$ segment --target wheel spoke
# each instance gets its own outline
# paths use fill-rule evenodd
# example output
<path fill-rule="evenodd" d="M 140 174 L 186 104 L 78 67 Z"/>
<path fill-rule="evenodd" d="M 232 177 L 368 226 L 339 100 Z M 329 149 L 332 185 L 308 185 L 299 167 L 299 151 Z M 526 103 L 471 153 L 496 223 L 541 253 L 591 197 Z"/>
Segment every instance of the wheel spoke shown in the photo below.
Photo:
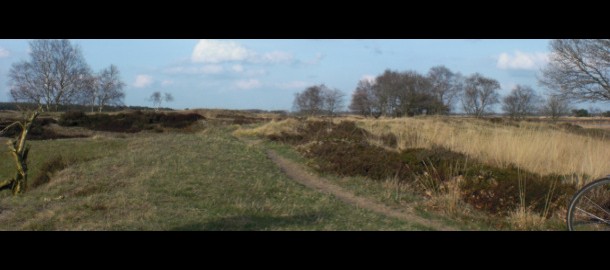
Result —
<path fill-rule="evenodd" d="M 605 209 L 592 200 L 590 199 L 586 196 L 583 197 L 588 200 L 588 201 L 599 209 L 606 213 L 608 215 L 610 215 L 610 212 L 606 209 Z"/>
<path fill-rule="evenodd" d="M 602 222 L 603 223 L 610 225 L 610 221 L 597 216 L 589 212 L 584 210 L 579 207 L 576 207 L 576 209 L 577 209 L 589 216 L 593 218 Z"/>

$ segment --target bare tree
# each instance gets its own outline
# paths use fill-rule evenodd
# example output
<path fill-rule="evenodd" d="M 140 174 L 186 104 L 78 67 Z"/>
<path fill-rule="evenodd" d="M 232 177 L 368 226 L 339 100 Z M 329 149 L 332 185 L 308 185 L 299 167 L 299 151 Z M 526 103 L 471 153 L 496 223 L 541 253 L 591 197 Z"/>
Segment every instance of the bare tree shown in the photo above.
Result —
<path fill-rule="evenodd" d="M 96 105 L 97 98 L 98 80 L 98 76 L 89 76 L 85 78 L 85 79 L 82 87 L 75 97 L 74 102 L 77 104 L 85 106 L 90 106 L 93 113 Z"/>
<path fill-rule="evenodd" d="M 554 120 L 561 116 L 569 114 L 571 109 L 566 99 L 558 95 L 550 94 L 547 98 L 543 106 L 542 107 L 542 111 L 545 115 L 550 116 Z"/>
<path fill-rule="evenodd" d="M 538 81 L 543 85 L 554 91 L 563 97 L 582 101 L 591 101 L 610 100 L 610 39 L 568 39 L 566 40 L 552 40 L 550 43 L 552 53 L 550 57 L 550 62 L 542 71 L 542 76 Z"/>
<path fill-rule="evenodd" d="M 511 118 L 518 119 L 532 114 L 536 112 L 539 101 L 539 98 L 531 87 L 527 86 L 517 85 L 512 89 L 510 94 L 502 99 L 503 104 L 502 108 L 505 112 L 509 114 Z"/>
<path fill-rule="evenodd" d="M 344 108 L 344 102 L 345 94 L 339 90 L 337 89 L 331 89 L 325 88 L 322 93 L 324 100 L 324 109 L 331 117 L 335 115 L 335 113 Z"/>
<path fill-rule="evenodd" d="M 451 70 L 446 67 L 441 65 L 441 66 L 432 67 L 428 73 L 428 77 L 431 84 L 431 92 L 438 100 L 443 107 L 447 108 L 447 110 L 451 110 L 456 99 L 463 90 L 463 79 L 461 74 L 452 72 Z M 442 107 L 436 109 L 438 113 L 442 112 Z"/>
<path fill-rule="evenodd" d="M 162 96 L 160 92 L 158 91 L 156 91 L 150 96 L 149 101 L 151 101 L 153 103 L 153 107 L 155 107 L 155 111 L 158 111 L 161 105 L 162 101 Z"/>
<path fill-rule="evenodd" d="M 111 66 L 101 71 L 98 77 L 97 76 L 94 98 L 95 103 L 97 106 L 99 112 L 102 112 L 104 106 L 111 105 L 120 105 L 125 96 L 123 89 L 125 83 L 121 81 L 119 71 L 115 65 L 111 65 Z"/>
<path fill-rule="evenodd" d="M 295 110 L 301 113 L 309 115 L 318 115 L 323 112 L 325 102 L 323 93 L 327 87 L 323 84 L 318 86 L 311 86 L 306 89 L 301 93 L 296 93 L 294 103 L 293 105 Z"/>
<path fill-rule="evenodd" d="M 45 85 L 39 85 L 42 83 L 42 79 L 37 77 L 38 74 L 35 73 L 30 63 L 24 61 L 19 63 L 13 64 L 13 65 L 9 72 L 10 94 L 14 100 L 19 101 L 32 102 L 38 104 L 42 103 L 44 96 L 44 92 L 39 87 L 45 87 Z"/>
<path fill-rule="evenodd" d="M 171 93 L 164 93 L 164 95 L 161 94 L 161 92 L 157 91 L 150 96 L 149 101 L 153 102 L 152 103 L 155 108 L 156 106 L 155 111 L 159 111 L 160 108 L 163 101 L 170 102 L 174 100 L 173 95 L 172 97 Z"/>
<path fill-rule="evenodd" d="M 373 91 L 373 82 L 366 80 L 360 80 L 356 89 L 352 95 L 352 99 L 349 108 L 353 113 L 357 113 L 366 116 L 371 116 L 375 111 L 376 98 Z"/>
<path fill-rule="evenodd" d="M 164 93 L 164 101 L 166 102 L 170 102 L 174 101 L 173 95 L 170 93 Z"/>
<path fill-rule="evenodd" d="M 23 61 L 13 64 L 9 73 L 9 81 L 10 93 L 14 100 L 19 101 L 32 102 L 45 105 L 47 110 L 58 110 L 59 105 L 65 104 L 69 104 L 75 101 L 81 89 L 85 88 L 91 72 L 78 46 L 74 46 L 67 40 L 35 40 L 30 42 L 30 61 Z"/>
<path fill-rule="evenodd" d="M 399 72 L 390 70 L 389 69 L 384 71 L 384 73 L 376 77 L 374 87 L 374 94 L 377 98 L 379 110 L 380 110 L 381 114 L 388 116 L 398 116 L 397 108 L 399 105 L 398 94 L 403 86 L 402 76 Z"/>
<path fill-rule="evenodd" d="M 464 93 L 462 99 L 463 107 L 466 113 L 478 117 L 480 117 L 487 113 L 490 107 L 499 102 L 499 94 L 496 92 L 500 89 L 500 85 L 498 81 L 490 78 L 487 78 L 478 73 L 476 73 L 466 78 L 464 86 Z"/>

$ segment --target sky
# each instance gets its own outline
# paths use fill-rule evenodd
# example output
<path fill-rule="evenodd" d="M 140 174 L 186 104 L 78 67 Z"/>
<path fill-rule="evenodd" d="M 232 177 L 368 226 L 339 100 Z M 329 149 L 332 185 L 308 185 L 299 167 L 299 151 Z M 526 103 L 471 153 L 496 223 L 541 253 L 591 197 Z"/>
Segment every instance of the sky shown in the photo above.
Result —
<path fill-rule="evenodd" d="M 425 75 L 431 67 L 443 65 L 466 76 L 476 72 L 499 81 L 502 88 L 499 93 L 504 97 L 516 84 L 529 85 L 542 95 L 545 91 L 537 84 L 537 75 L 548 60 L 549 40 L 539 39 L 501 40 L 374 40 L 304 40 L 282 39 L 214 40 L 205 39 L 195 40 L 180 39 L 170 40 L 150 40 L 76 39 L 71 42 L 80 46 L 86 60 L 94 72 L 113 64 L 117 66 L 125 83 L 126 105 L 152 106 L 148 98 L 155 91 L 171 93 L 175 100 L 162 106 L 176 109 L 199 108 L 290 110 L 295 93 L 302 91 L 308 86 L 322 84 L 346 92 L 346 105 L 359 80 L 374 77 L 389 69 L 397 71 L 413 70 Z M 0 40 L 0 101 L 10 101 L 7 73 L 13 63 L 28 59 L 28 40 Z"/>

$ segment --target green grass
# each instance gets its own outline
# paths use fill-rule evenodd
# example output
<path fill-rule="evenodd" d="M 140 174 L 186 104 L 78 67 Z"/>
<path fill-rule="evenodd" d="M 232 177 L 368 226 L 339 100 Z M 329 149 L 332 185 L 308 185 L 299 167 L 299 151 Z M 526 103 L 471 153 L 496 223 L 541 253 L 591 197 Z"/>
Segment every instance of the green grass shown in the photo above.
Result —
<path fill-rule="evenodd" d="M 40 174 L 40 169 L 45 162 L 60 156 L 73 163 L 77 163 L 115 154 L 121 149 L 127 145 L 126 140 L 100 137 L 93 139 L 68 139 L 37 141 L 27 141 L 27 144 L 32 145 L 28 159 L 29 179 L 33 179 Z M 9 179 L 14 177 L 16 172 L 14 160 L 9 153 L 5 138 L 0 138 L 0 179 Z M 1 192 L 0 197 L 6 196 L 5 192 Z"/>
<path fill-rule="evenodd" d="M 248 145 L 231 136 L 229 128 L 215 127 L 196 134 L 173 133 L 145 134 L 125 138 L 75 139 L 33 142 L 30 157 L 31 177 L 35 177 L 41 164 L 59 154 L 78 161 L 52 176 L 50 183 L 31 190 L 25 194 L 13 197 L 5 190 L 0 196 L 0 230 L 429 230 L 427 228 L 383 216 L 344 204 L 332 196 L 319 193 L 302 186 L 287 177 L 265 155 L 264 148 Z M 0 177 L 10 177 L 14 169 L 9 156 L 4 154 L 0 159 Z"/>

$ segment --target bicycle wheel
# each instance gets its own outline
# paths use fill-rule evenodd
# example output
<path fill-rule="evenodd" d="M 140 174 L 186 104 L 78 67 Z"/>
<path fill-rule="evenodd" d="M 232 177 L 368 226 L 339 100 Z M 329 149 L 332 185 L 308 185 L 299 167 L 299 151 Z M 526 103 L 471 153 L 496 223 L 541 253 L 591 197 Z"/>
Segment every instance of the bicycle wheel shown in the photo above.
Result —
<path fill-rule="evenodd" d="M 573 198 L 568 209 L 567 220 L 568 230 L 573 231 L 610 231 L 610 178 L 602 178 L 588 184 L 578 191 Z"/>

